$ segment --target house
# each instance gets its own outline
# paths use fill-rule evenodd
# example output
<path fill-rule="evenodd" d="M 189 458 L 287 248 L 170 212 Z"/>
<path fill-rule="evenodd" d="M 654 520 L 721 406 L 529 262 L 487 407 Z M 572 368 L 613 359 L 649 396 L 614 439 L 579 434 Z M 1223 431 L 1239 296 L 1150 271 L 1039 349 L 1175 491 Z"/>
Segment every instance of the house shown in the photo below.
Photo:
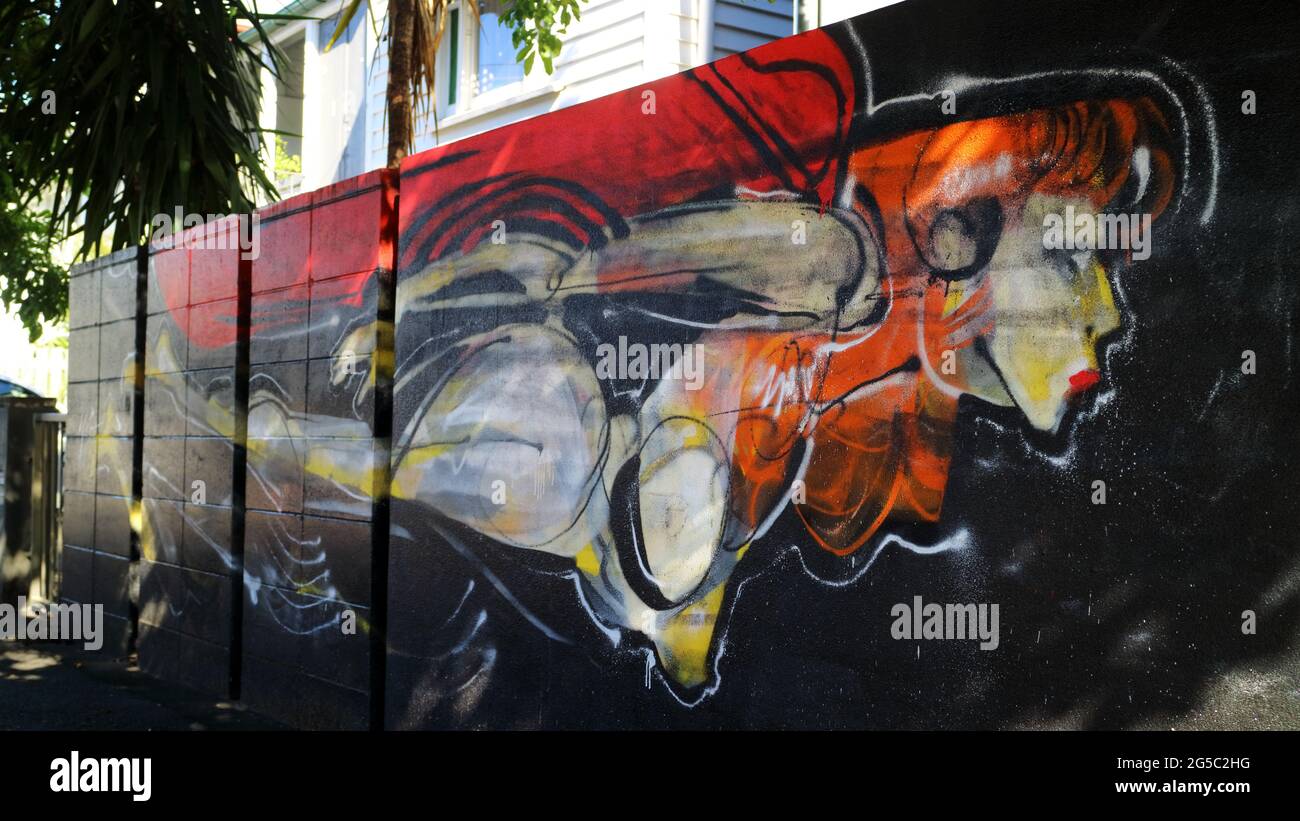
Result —
<path fill-rule="evenodd" d="M 498 20 L 502 0 L 484 0 L 477 16 L 457 4 L 450 12 L 438 61 L 434 110 L 421 121 L 415 148 L 419 151 L 657 79 L 810 28 L 814 28 L 895 2 L 891 0 L 586 0 L 580 20 L 570 25 L 552 75 L 535 65 L 527 75 L 515 60 L 509 29 Z M 262 128 L 283 133 L 277 180 L 282 197 L 315 189 L 386 164 L 385 98 L 387 75 L 385 2 L 364 5 L 329 49 L 344 0 L 292 0 L 261 12 L 308 17 L 304 20 L 280 19 L 267 21 L 266 32 L 288 60 L 278 77 L 265 70 Z M 276 148 L 275 135 L 266 134 L 269 157 Z M 255 43 L 259 36 L 250 30 L 242 36 Z"/>

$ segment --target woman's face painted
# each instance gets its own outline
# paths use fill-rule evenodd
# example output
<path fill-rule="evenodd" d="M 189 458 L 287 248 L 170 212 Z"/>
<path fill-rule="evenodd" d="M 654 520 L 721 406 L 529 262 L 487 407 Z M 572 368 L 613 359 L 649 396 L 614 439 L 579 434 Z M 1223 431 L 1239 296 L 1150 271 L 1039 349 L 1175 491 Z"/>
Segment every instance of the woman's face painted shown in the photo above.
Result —
<path fill-rule="evenodd" d="M 967 393 L 996 405 L 1018 407 L 1035 429 L 1057 431 L 1072 401 L 1101 381 L 1099 344 L 1122 324 L 1106 263 L 1111 257 L 1090 248 L 1078 250 L 1047 241 L 1049 215 L 1061 224 L 1080 214 L 1094 217 L 1117 203 L 1145 199 L 1139 210 L 1158 213 L 1168 200 L 1171 178 L 1166 154 L 1140 146 L 1139 107 L 1122 101 L 959 123 L 859 150 L 850 166 L 880 216 L 891 289 L 917 324 L 916 349 L 928 379 L 951 398 Z"/>
<path fill-rule="evenodd" d="M 947 284 L 943 313 L 949 317 L 974 299 L 983 300 L 987 323 L 972 344 L 957 349 L 957 384 L 962 390 L 994 404 L 1019 407 L 1034 428 L 1056 431 L 1072 399 L 1100 381 L 1099 341 L 1120 326 L 1121 318 L 1105 268 L 1094 250 L 1060 250 L 1044 248 L 1044 216 L 1064 213 L 1071 204 L 1077 212 L 1090 212 L 1093 206 L 1085 199 L 1035 194 L 1026 199 L 1023 207 L 1004 221 L 1001 237 L 985 269 L 971 278 Z"/>

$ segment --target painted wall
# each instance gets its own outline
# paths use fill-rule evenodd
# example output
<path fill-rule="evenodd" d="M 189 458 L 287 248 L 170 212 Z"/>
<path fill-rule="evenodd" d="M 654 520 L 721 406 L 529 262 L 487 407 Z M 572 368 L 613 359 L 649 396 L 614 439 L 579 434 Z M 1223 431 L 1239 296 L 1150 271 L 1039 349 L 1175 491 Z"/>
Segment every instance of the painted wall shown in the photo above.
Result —
<path fill-rule="evenodd" d="M 376 393 L 376 379 L 384 366 L 375 361 L 379 316 L 380 271 L 391 271 L 391 199 L 386 176 L 372 172 L 269 209 L 262 222 L 266 251 L 252 263 L 245 556 L 243 696 L 250 704 L 299 724 L 365 728 L 369 715 L 372 566 L 376 523 L 376 482 L 388 460 L 387 439 L 376 435 L 376 408 L 386 412 L 385 387 Z M 344 612 L 354 624 L 345 631 Z"/>
<path fill-rule="evenodd" d="M 379 270 L 392 270 L 383 260 L 392 189 L 378 171 L 267 207 L 258 213 L 259 248 L 255 259 L 244 259 L 238 244 L 239 221 L 233 217 L 216 224 L 228 241 L 213 244 L 213 225 L 188 231 L 180 248 L 153 248 L 150 258 L 144 426 L 139 649 L 141 668 L 166 678 L 180 678 L 215 693 L 235 692 L 252 707 L 301 726 L 365 728 L 370 711 L 371 573 L 376 466 L 387 463 L 386 439 L 376 436 L 374 413 Z"/>
<path fill-rule="evenodd" d="M 133 618 L 131 596 L 133 541 L 131 514 L 135 495 L 137 370 L 139 365 L 139 256 L 132 248 L 72 269 L 69 287 L 69 321 L 68 414 L 65 428 L 62 597 L 77 603 L 95 603 L 104 605 L 105 649 L 123 653 L 129 645 Z"/>
<path fill-rule="evenodd" d="M 144 363 L 139 618 L 141 664 L 164 675 L 200 677 L 298 725 L 364 727 L 856 727 L 1127 726 L 1193 718 L 1211 705 L 1229 726 L 1261 724 L 1232 682 L 1248 666 L 1273 706 L 1295 697 L 1268 671 L 1294 657 L 1300 602 L 1295 576 L 1295 489 L 1283 469 L 1295 449 L 1292 325 L 1297 297 L 1283 243 L 1297 211 L 1295 177 L 1278 136 L 1296 124 L 1281 100 L 1300 31 L 1260 5 L 1152 16 L 1085 1 L 1031 14 L 1011 4 L 913 1 L 406 159 L 398 176 L 368 175 L 261 211 L 261 256 L 249 262 L 192 249 L 152 254 Z M 1000 608 L 996 643 L 915 636 L 897 608 L 927 603 Z M 1296 710 L 1269 710 L 1264 725 L 1294 726 Z M 1252 60 L 1226 59 L 1249 42 Z"/>

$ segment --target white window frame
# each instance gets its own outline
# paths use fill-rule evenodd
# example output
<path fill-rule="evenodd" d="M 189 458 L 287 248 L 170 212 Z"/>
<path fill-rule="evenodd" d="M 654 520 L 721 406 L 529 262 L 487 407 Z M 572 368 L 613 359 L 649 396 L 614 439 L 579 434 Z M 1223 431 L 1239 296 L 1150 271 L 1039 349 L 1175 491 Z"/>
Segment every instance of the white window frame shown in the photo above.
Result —
<path fill-rule="evenodd" d="M 437 74 L 435 80 L 435 106 L 440 120 L 467 110 L 467 97 L 465 93 L 464 44 L 464 17 L 468 15 L 459 2 L 451 5 L 446 13 L 450 15 L 454 10 L 461 18 L 458 23 L 459 29 L 457 35 L 459 39 L 457 54 L 459 62 L 456 79 L 457 99 L 454 104 L 449 103 L 450 85 L 449 81 L 451 52 L 449 40 L 450 30 L 449 22 L 436 58 Z"/>
<path fill-rule="evenodd" d="M 449 72 L 450 52 L 445 39 L 440 48 L 437 98 L 439 105 L 439 119 L 454 117 L 458 120 L 476 113 L 496 108 L 523 95 L 546 90 L 550 87 L 549 78 L 542 69 L 539 61 L 535 61 L 533 69 L 520 80 L 504 84 L 485 92 L 478 90 L 478 60 L 479 22 L 475 14 L 465 11 L 460 2 L 449 7 L 458 10 L 460 15 L 459 26 L 457 97 L 455 104 L 447 104 L 450 89 L 446 76 Z M 498 13 L 501 9 L 499 0 L 483 2 L 488 13 Z"/>
<path fill-rule="evenodd" d="M 473 29 L 471 37 L 467 32 L 467 38 L 472 45 L 465 51 L 473 58 L 465 65 L 473 67 L 471 83 L 473 89 L 471 99 L 471 108 L 485 107 L 516 96 L 538 85 L 540 77 L 545 76 L 538 59 L 534 61 L 533 71 L 526 74 L 519 80 L 507 83 L 485 92 L 480 92 L 478 88 L 479 63 L 478 58 L 479 34 L 480 24 L 476 18 L 469 28 Z M 500 13 L 501 0 L 485 1 L 479 5 L 486 5 L 488 13 Z"/>

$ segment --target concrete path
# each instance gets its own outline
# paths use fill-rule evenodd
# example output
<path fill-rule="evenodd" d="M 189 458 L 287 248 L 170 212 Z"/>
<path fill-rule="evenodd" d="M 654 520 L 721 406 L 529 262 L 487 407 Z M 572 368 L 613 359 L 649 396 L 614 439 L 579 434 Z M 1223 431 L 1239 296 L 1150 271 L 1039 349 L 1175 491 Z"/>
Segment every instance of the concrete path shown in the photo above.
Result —
<path fill-rule="evenodd" d="M 139 730 L 280 729 L 284 726 L 247 710 L 242 704 L 213 698 L 182 687 L 158 681 L 141 672 L 132 659 L 117 659 L 57 645 L 36 645 L 28 643 L 0 642 L 0 730 Z"/>

